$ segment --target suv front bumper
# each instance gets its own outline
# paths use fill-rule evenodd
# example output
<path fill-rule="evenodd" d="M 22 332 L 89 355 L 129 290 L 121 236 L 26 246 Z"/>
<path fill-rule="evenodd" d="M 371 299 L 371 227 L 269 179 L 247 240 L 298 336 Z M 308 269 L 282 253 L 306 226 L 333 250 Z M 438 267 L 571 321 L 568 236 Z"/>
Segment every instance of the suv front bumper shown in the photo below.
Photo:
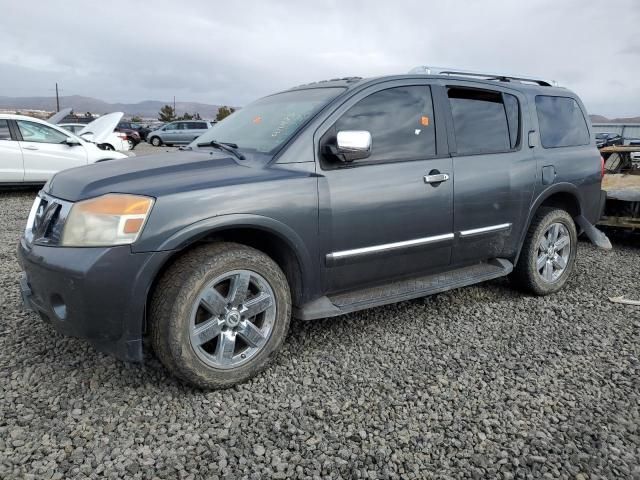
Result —
<path fill-rule="evenodd" d="M 150 287 L 159 269 L 172 252 L 132 253 L 130 246 L 74 248 L 68 247 L 50 247 L 27 244 L 23 236 L 18 247 L 18 258 L 23 270 L 20 285 L 25 306 L 39 314 L 44 321 L 51 324 L 60 334 L 87 339 L 97 349 L 126 361 L 142 361 L 142 340 L 146 302 Z"/>

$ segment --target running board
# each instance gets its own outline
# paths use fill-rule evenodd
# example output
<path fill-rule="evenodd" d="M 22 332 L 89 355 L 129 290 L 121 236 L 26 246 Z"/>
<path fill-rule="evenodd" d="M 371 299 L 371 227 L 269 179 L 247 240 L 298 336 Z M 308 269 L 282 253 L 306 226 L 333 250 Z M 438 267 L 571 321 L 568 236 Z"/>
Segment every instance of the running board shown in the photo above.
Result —
<path fill-rule="evenodd" d="M 395 282 L 345 293 L 322 297 L 295 309 L 294 316 L 302 320 L 309 320 L 332 317 L 356 311 L 380 306 L 430 295 L 508 275 L 513 269 L 513 264 L 505 259 L 494 259 L 489 262 L 477 264 L 440 273 Z"/>

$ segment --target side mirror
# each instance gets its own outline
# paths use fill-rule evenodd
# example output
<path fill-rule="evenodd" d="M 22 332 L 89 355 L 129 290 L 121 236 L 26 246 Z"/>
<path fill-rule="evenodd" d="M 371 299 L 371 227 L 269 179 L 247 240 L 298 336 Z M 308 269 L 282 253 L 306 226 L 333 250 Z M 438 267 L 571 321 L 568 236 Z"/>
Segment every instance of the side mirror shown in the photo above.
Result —
<path fill-rule="evenodd" d="M 80 145 L 80 143 L 75 139 L 71 137 L 67 137 L 63 143 L 70 147 L 72 147 Z"/>
<path fill-rule="evenodd" d="M 339 131 L 337 134 L 337 157 L 346 162 L 362 159 L 369 157 L 371 153 L 372 143 L 372 137 L 369 131 L 348 130 L 346 131 Z"/>

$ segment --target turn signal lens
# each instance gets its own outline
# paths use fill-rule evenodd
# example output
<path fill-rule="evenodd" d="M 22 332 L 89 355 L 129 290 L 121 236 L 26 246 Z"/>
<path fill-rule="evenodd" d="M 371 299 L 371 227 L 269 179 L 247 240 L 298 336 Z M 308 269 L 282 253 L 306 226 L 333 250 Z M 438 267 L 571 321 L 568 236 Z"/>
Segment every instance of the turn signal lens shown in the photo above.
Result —
<path fill-rule="evenodd" d="M 152 198 L 143 196 L 123 194 L 109 194 L 80 202 L 74 204 L 66 221 L 62 238 L 62 246 L 106 246 L 130 244 L 136 241 L 143 228 L 154 202 Z"/>

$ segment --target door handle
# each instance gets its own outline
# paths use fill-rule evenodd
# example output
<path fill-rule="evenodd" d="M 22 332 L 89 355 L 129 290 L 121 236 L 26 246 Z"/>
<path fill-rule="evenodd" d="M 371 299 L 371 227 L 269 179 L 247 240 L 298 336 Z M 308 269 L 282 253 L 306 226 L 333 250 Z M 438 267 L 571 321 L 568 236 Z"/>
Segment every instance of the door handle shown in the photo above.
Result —
<path fill-rule="evenodd" d="M 31 145 L 27 145 L 22 147 L 25 149 L 30 150 L 38 150 L 38 147 L 36 146 Z"/>
<path fill-rule="evenodd" d="M 431 174 L 424 176 L 424 182 L 429 184 L 440 183 L 449 180 L 450 176 L 448 174 L 444 173 L 440 173 L 436 174 Z"/>

